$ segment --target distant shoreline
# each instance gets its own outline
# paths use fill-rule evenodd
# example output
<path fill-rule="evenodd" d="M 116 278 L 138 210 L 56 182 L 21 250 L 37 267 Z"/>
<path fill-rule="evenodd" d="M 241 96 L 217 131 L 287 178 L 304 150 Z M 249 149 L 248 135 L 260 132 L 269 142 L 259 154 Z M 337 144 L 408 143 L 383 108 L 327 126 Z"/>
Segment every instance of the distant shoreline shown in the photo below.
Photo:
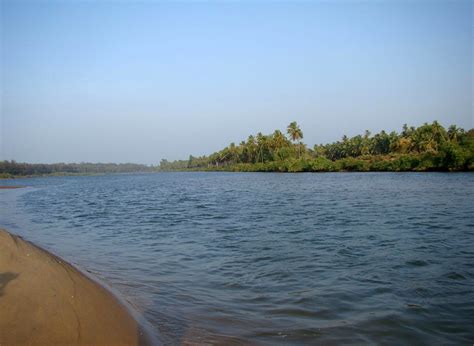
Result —
<path fill-rule="evenodd" d="M 83 344 L 119 344 L 134 345 L 151 344 L 149 335 L 143 329 L 124 305 L 108 290 L 70 264 L 53 254 L 20 237 L 0 228 L 0 291 L 2 312 L 0 316 L 0 344 L 68 344 L 72 345 Z"/>
<path fill-rule="evenodd" d="M 326 172 L 355 171 L 359 172 L 388 171 L 474 171 L 474 129 L 465 130 L 454 125 L 444 128 L 437 120 L 430 124 L 426 123 L 416 128 L 405 123 L 400 133 L 393 131 L 389 133 L 383 130 L 373 135 L 368 131 L 350 138 L 345 135 L 339 141 L 325 144 L 317 144 L 311 147 L 302 142 L 304 132 L 295 121 L 288 125 L 285 133 L 277 129 L 272 133 L 265 135 L 260 132 L 251 136 L 237 144 L 233 142 L 221 150 L 206 156 L 191 156 L 186 160 L 169 161 L 165 159 L 161 160 L 159 168 L 163 170 L 185 170 L 189 169 L 204 170 L 252 171 L 267 172 Z"/>
<path fill-rule="evenodd" d="M 474 171 L 474 129 L 465 130 L 453 124 L 446 129 L 436 121 L 430 124 L 426 123 L 416 128 L 404 124 L 401 133 L 394 131 L 388 133 L 383 130 L 373 136 L 367 129 L 363 135 L 357 135 L 350 138 L 344 135 L 341 140 L 333 143 L 315 145 L 311 148 L 302 142 L 303 132 L 296 122 L 289 123 L 286 136 L 279 129 L 268 135 L 260 133 L 251 136 L 237 144 L 233 143 L 221 150 L 206 156 L 197 157 L 190 155 L 188 159 L 171 161 L 162 158 L 159 166 L 130 163 L 63 163 L 41 164 L 20 163 L 15 161 L 0 161 L 0 179 L 7 178 L 46 176 L 152 173 L 167 171 L 219 171 L 242 172 L 286 172 L 290 173 L 309 172 L 461 172 Z"/>
<path fill-rule="evenodd" d="M 293 172 L 283 171 L 249 170 L 244 171 L 228 169 L 181 169 L 177 170 L 158 170 L 154 172 L 140 172 L 118 173 L 85 174 L 62 174 L 36 175 L 22 176 L 0 177 L 0 181 L 36 178 L 68 177 L 102 176 L 117 175 L 149 174 L 172 173 L 190 173 L 194 172 L 209 173 L 267 173 L 290 174 L 300 174 L 304 173 L 311 174 L 338 173 L 474 173 L 474 170 L 440 170 L 394 170 L 390 171 L 386 170 L 350 170 L 328 171 L 297 171 Z M 4 186 L 0 186 L 0 189 L 15 189 L 24 188 L 27 186 Z"/>
<path fill-rule="evenodd" d="M 27 178 L 50 177 L 64 177 L 87 176 L 94 176 L 117 175 L 140 174 L 150 174 L 157 173 L 160 171 L 148 172 L 138 171 L 136 172 L 117 172 L 95 173 L 74 173 L 62 172 L 47 174 L 42 174 L 20 175 L 0 175 L 0 180 L 6 180 L 21 179 Z M 18 188 L 25 187 L 23 186 L 18 186 Z M 12 188 L 7 186 L 4 188 Z"/>

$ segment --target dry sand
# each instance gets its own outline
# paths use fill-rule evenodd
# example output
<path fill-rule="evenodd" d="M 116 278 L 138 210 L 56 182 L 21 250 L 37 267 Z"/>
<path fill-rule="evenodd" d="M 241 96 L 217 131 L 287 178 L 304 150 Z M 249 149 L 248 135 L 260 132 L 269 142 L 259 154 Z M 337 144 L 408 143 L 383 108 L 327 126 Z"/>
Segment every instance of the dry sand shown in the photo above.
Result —
<path fill-rule="evenodd" d="M 46 251 L 18 237 L 0 229 L 0 346 L 9 345 L 133 345 L 149 343 L 138 324 L 126 308 L 107 290 L 87 277 L 71 265 Z"/>

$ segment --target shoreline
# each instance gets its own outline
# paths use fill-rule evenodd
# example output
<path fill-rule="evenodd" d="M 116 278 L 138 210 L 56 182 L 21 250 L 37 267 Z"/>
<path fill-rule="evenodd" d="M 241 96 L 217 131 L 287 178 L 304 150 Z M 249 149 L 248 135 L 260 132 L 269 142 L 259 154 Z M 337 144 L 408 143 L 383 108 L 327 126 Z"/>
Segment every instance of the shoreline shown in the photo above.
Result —
<path fill-rule="evenodd" d="M 132 311 L 122 301 L 103 285 L 71 264 L 46 250 L 20 237 L 0 228 L 0 312 L 0 344 L 45 344 L 94 345 L 112 344 L 117 345 L 148 345 L 157 343 L 139 322 Z"/>
<path fill-rule="evenodd" d="M 158 173 L 154 171 L 152 172 L 146 172 L 139 171 L 135 172 L 115 172 L 93 173 L 74 173 L 62 172 L 46 174 L 41 174 L 19 175 L 11 175 L 7 176 L 0 173 L 0 180 L 11 180 L 28 178 L 49 177 L 85 177 L 94 176 L 117 175 L 141 174 L 151 174 Z"/>
<path fill-rule="evenodd" d="M 474 170 L 397 170 L 349 170 L 327 171 L 280 171 L 248 170 L 250 171 L 228 170 L 223 169 L 215 170 L 182 169 L 183 170 L 165 170 L 153 172 L 121 173 L 86 174 L 64 175 L 40 175 L 18 176 L 14 176 L 7 178 L 0 177 L 0 182 L 3 180 L 16 180 L 38 178 L 70 177 L 91 177 L 98 176 L 121 175 L 148 174 L 179 173 L 244 173 L 242 174 L 251 173 L 258 173 L 267 174 L 271 173 L 282 174 L 318 174 L 341 173 L 383 173 L 381 174 L 390 173 L 394 173 L 398 174 L 407 173 L 445 173 L 449 174 L 468 173 L 474 173 Z M 0 190 L 5 189 L 16 189 L 28 187 L 29 186 L 15 186 L 1 185 Z"/>

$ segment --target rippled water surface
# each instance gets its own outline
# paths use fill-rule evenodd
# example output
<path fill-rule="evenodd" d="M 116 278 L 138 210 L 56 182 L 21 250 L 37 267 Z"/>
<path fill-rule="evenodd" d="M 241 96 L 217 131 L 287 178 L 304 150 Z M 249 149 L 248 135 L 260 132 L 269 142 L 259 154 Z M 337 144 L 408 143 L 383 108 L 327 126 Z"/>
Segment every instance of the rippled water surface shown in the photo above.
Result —
<path fill-rule="evenodd" d="M 27 185 L 25 189 L 0 191 L 0 225 L 43 246 L 92 273 L 110 285 L 143 314 L 165 344 L 179 344 L 183 342 L 281 344 L 345 343 L 436 344 L 456 343 L 473 344 L 474 338 L 474 174 L 408 173 L 263 174 L 205 173 L 162 173 L 157 174 L 38 178 L 13 181 L 1 181 L 3 185 Z"/>

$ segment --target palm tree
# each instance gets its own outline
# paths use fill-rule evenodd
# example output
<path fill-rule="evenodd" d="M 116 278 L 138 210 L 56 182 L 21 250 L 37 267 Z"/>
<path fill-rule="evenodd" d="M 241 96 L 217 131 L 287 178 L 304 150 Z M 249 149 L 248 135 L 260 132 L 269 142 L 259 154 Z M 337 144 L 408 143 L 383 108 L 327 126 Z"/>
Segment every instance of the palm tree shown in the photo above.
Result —
<path fill-rule="evenodd" d="M 274 145 L 277 150 L 287 145 L 287 141 L 288 141 L 280 130 L 275 130 L 273 134 L 273 138 L 272 138 Z"/>
<path fill-rule="evenodd" d="M 455 125 L 451 125 L 450 127 L 449 125 L 448 131 L 447 133 L 450 140 L 454 142 L 458 142 L 458 139 L 460 135 L 464 134 L 464 130 L 461 128 L 459 128 Z"/>
<path fill-rule="evenodd" d="M 364 136 L 363 136 L 362 140 L 361 149 L 361 153 L 362 155 L 366 155 L 370 154 L 370 147 L 371 141 L 370 137 L 371 133 L 369 130 L 365 130 Z"/>
<path fill-rule="evenodd" d="M 232 163 L 236 163 L 237 160 L 238 162 L 238 150 L 234 142 L 232 142 L 229 147 L 230 160 L 234 162 Z"/>
<path fill-rule="evenodd" d="M 262 163 L 264 162 L 264 151 L 266 150 L 267 146 L 267 137 L 260 132 L 258 133 L 257 134 L 257 146 L 260 158 Z M 258 155 L 257 157 L 257 162 L 258 160 Z"/>
<path fill-rule="evenodd" d="M 299 126 L 297 125 L 296 121 L 294 121 L 290 123 L 287 128 L 287 132 L 290 137 L 291 141 L 299 143 L 303 137 L 303 133 Z M 298 156 L 300 157 L 301 154 L 300 149 L 301 146 L 298 146 Z"/>
<path fill-rule="evenodd" d="M 280 130 L 275 130 L 272 136 L 270 136 L 271 142 L 270 147 L 271 145 L 272 151 L 272 155 L 274 159 L 277 158 L 281 158 L 280 155 L 280 150 L 284 147 L 289 146 L 289 142 L 288 140 Z"/>
<path fill-rule="evenodd" d="M 246 146 L 248 151 L 249 161 L 249 163 L 255 163 L 256 158 L 256 154 L 257 148 L 255 139 L 253 135 L 250 135 L 247 140 Z"/>

